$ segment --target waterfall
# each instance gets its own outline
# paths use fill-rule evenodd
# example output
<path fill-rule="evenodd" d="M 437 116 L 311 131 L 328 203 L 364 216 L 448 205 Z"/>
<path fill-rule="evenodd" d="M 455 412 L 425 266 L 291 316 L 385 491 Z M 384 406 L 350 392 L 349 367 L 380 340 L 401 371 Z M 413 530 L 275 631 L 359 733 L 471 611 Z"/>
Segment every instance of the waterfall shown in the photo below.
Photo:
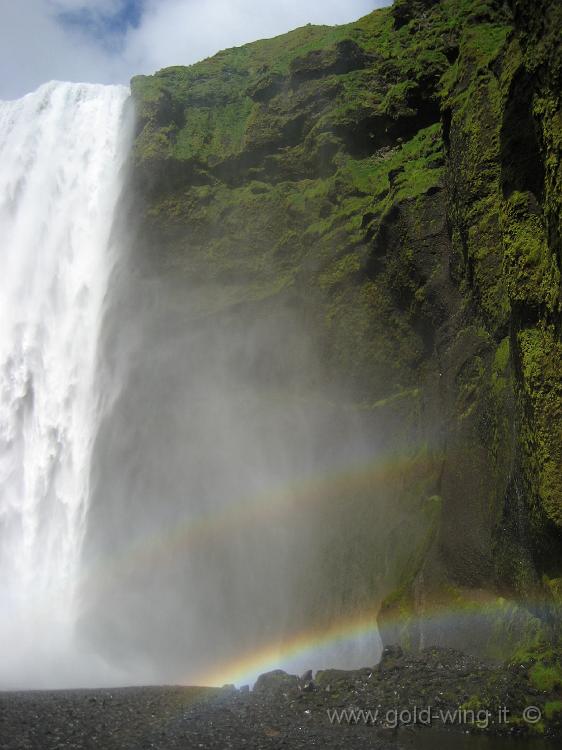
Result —
<path fill-rule="evenodd" d="M 75 591 L 86 516 L 88 512 L 90 458 L 100 410 L 100 396 L 96 384 L 96 358 L 105 297 L 114 259 L 110 237 L 129 141 L 125 103 L 130 95 L 125 87 L 51 82 L 16 102 L 0 102 L 0 235 L 1 241 L 0 314 L 0 687 L 67 683 L 76 666 L 62 664 L 68 656 L 75 611 Z"/>
<path fill-rule="evenodd" d="M 214 291 L 189 274 L 170 273 L 157 248 L 137 237 L 135 191 L 122 189 L 133 132 L 128 90 L 122 87 L 50 83 L 19 101 L 0 103 L 0 227 L 2 262 L 0 274 L 0 688 L 76 687 L 157 682 L 192 682 L 203 684 L 250 680 L 270 666 L 296 669 L 373 664 L 380 646 L 372 621 L 377 592 L 378 546 L 396 513 L 392 497 L 385 497 L 375 459 L 383 431 L 362 413 L 332 399 L 329 381 L 296 312 L 282 301 L 264 306 L 259 317 L 235 308 L 201 315 L 200 298 L 212 301 Z"/>

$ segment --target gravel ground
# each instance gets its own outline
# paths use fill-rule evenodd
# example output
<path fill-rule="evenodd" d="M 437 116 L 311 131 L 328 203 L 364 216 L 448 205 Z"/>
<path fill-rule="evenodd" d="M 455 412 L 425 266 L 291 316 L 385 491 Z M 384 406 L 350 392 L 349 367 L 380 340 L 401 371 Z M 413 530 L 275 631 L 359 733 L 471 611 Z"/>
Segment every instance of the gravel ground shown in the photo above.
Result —
<path fill-rule="evenodd" d="M 397 748 L 396 738 L 385 731 L 366 726 L 331 726 L 327 718 L 307 713 L 306 703 L 260 699 L 253 694 L 171 687 L 147 687 L 106 690 L 21 692 L 0 694 L 0 749 L 5 750 L 161 750 L 201 748 L 227 750 L 231 748 L 350 748 Z"/>
<path fill-rule="evenodd" d="M 493 669 L 457 652 L 434 648 L 412 659 L 390 648 L 377 667 L 346 672 L 330 670 L 318 674 L 312 682 L 310 674 L 299 678 L 278 671 L 262 676 L 252 691 L 231 688 L 147 687 L 89 690 L 0 692 L 0 750 L 167 750 L 292 749 L 311 748 L 357 750 L 368 748 L 372 750 L 474 750 L 553 750 L 560 747 L 559 740 L 532 740 L 527 737 L 496 736 L 492 725 L 490 735 L 466 734 L 467 726 L 432 727 L 410 726 L 396 728 L 384 717 L 395 707 L 411 709 L 430 705 L 438 710 L 458 707 L 468 696 L 493 682 L 493 700 L 501 704 L 528 688 L 517 673 L 496 675 Z M 374 724 L 330 722 L 327 711 L 334 709 L 379 709 L 381 715 Z"/>

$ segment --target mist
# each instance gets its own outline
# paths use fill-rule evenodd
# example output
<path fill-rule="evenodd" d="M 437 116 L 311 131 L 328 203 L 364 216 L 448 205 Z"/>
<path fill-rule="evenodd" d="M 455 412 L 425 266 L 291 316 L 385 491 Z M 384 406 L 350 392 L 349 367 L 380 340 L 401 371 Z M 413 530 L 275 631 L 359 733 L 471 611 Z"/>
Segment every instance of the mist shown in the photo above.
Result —
<path fill-rule="evenodd" d="M 79 637 L 114 665 L 126 670 L 131 681 L 200 684 L 251 681 L 269 665 L 299 669 L 375 664 L 381 652 L 375 617 L 380 598 L 392 583 L 391 562 L 384 557 L 389 537 L 400 520 L 391 503 L 392 491 L 377 478 L 377 465 L 385 459 L 384 426 L 350 405 L 342 383 L 333 382 L 322 365 L 316 343 L 300 310 L 281 297 L 260 305 L 229 304 L 223 290 L 170 273 L 143 257 L 141 238 L 128 243 L 122 235 L 124 253 L 121 267 L 113 277 L 103 335 L 102 370 L 108 397 L 92 460 L 92 494 L 84 546 Z M 345 632 L 345 624 L 366 620 L 371 624 L 362 635 Z M 293 655 L 290 643 L 311 633 L 302 654 Z M 322 634 L 339 628 L 343 630 L 332 644 Z"/>
<path fill-rule="evenodd" d="M 420 536 L 401 499 L 409 478 L 395 457 L 400 454 L 396 413 L 358 403 L 352 386 L 333 373 L 314 317 L 294 288 L 255 298 L 237 293 L 239 278 L 214 278 L 176 266 L 142 229 L 143 199 L 132 168 L 133 109 L 126 88 L 53 83 L 18 102 L 2 104 L 1 132 L 6 166 L 1 218 L 12 252 L 7 261 L 2 359 L 0 536 L 2 542 L 3 666 L 0 685 L 7 688 L 50 688 L 172 683 L 210 685 L 252 683 L 260 673 L 276 667 L 301 672 L 329 667 L 353 668 L 377 663 L 382 649 L 376 619 L 382 598 L 396 586 L 401 555 L 411 555 L 408 539 Z M 236 251 L 225 237 L 224 253 Z M 29 158 L 17 158 L 21 147 Z"/>

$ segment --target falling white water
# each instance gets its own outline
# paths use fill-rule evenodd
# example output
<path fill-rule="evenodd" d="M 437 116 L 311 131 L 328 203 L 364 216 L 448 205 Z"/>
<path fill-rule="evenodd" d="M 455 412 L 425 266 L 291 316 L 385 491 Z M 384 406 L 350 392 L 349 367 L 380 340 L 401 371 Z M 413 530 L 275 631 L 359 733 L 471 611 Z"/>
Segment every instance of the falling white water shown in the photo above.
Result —
<path fill-rule="evenodd" d="M 100 395 L 96 389 L 96 356 L 105 295 L 114 259 L 110 241 L 112 221 L 119 194 L 129 140 L 125 104 L 129 91 L 122 87 L 51 82 L 17 102 L 0 102 L 0 679 L 0 687 L 55 685 L 81 681 L 68 655 L 74 615 L 74 592 L 89 493 L 89 462 L 99 414 Z"/>

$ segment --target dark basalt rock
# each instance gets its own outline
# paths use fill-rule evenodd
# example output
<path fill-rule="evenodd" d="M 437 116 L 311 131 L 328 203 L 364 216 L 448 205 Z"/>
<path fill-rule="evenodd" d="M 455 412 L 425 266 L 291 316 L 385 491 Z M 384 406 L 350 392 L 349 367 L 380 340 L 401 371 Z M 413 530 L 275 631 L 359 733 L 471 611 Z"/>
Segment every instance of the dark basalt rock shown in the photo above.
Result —
<path fill-rule="evenodd" d="M 290 65 L 290 70 L 292 82 L 297 84 L 305 81 L 332 75 L 341 75 L 365 68 L 369 59 L 365 52 L 357 43 L 350 39 L 345 39 L 338 42 L 333 48 L 314 50 L 302 57 L 295 58 Z"/>
<path fill-rule="evenodd" d="M 258 694 L 286 694 L 298 692 L 299 684 L 298 676 L 287 673 L 281 669 L 277 669 L 259 676 L 255 684 L 254 691 Z"/>
<path fill-rule="evenodd" d="M 379 587 L 378 570 L 401 584 L 384 599 L 380 620 L 388 623 L 388 641 L 422 647 L 426 636 L 446 645 L 458 645 L 445 627 L 422 628 L 428 610 L 483 608 L 489 627 L 479 647 L 501 659 L 550 637 L 559 629 L 562 570 L 562 303 L 560 282 L 562 265 L 560 91 L 562 60 L 560 48 L 561 4 L 552 0 L 467 1 L 397 0 L 394 5 L 338 29 L 309 26 L 282 37 L 227 51 L 189 68 L 172 68 L 131 82 L 139 119 L 133 169 L 139 219 L 138 260 L 188 283 L 196 279 L 205 315 L 246 315 L 249 321 L 273 318 L 280 309 L 292 310 L 322 366 L 322 381 L 371 425 L 381 425 L 389 453 L 412 456 L 407 475 L 385 483 L 400 521 L 362 560 L 365 587 Z M 294 685 L 294 678 L 277 677 L 262 683 Z M 336 564 L 328 559 L 323 574 L 331 582 Z M 275 348 L 275 363 L 293 354 Z M 272 361 L 272 352 L 260 352 L 259 362 Z"/>
<path fill-rule="evenodd" d="M 427 16 L 427 10 L 438 3 L 440 0 L 395 0 L 392 9 L 392 14 L 394 18 L 394 25 L 396 30 L 400 29 L 404 26 L 413 21 L 421 24 Z"/>

